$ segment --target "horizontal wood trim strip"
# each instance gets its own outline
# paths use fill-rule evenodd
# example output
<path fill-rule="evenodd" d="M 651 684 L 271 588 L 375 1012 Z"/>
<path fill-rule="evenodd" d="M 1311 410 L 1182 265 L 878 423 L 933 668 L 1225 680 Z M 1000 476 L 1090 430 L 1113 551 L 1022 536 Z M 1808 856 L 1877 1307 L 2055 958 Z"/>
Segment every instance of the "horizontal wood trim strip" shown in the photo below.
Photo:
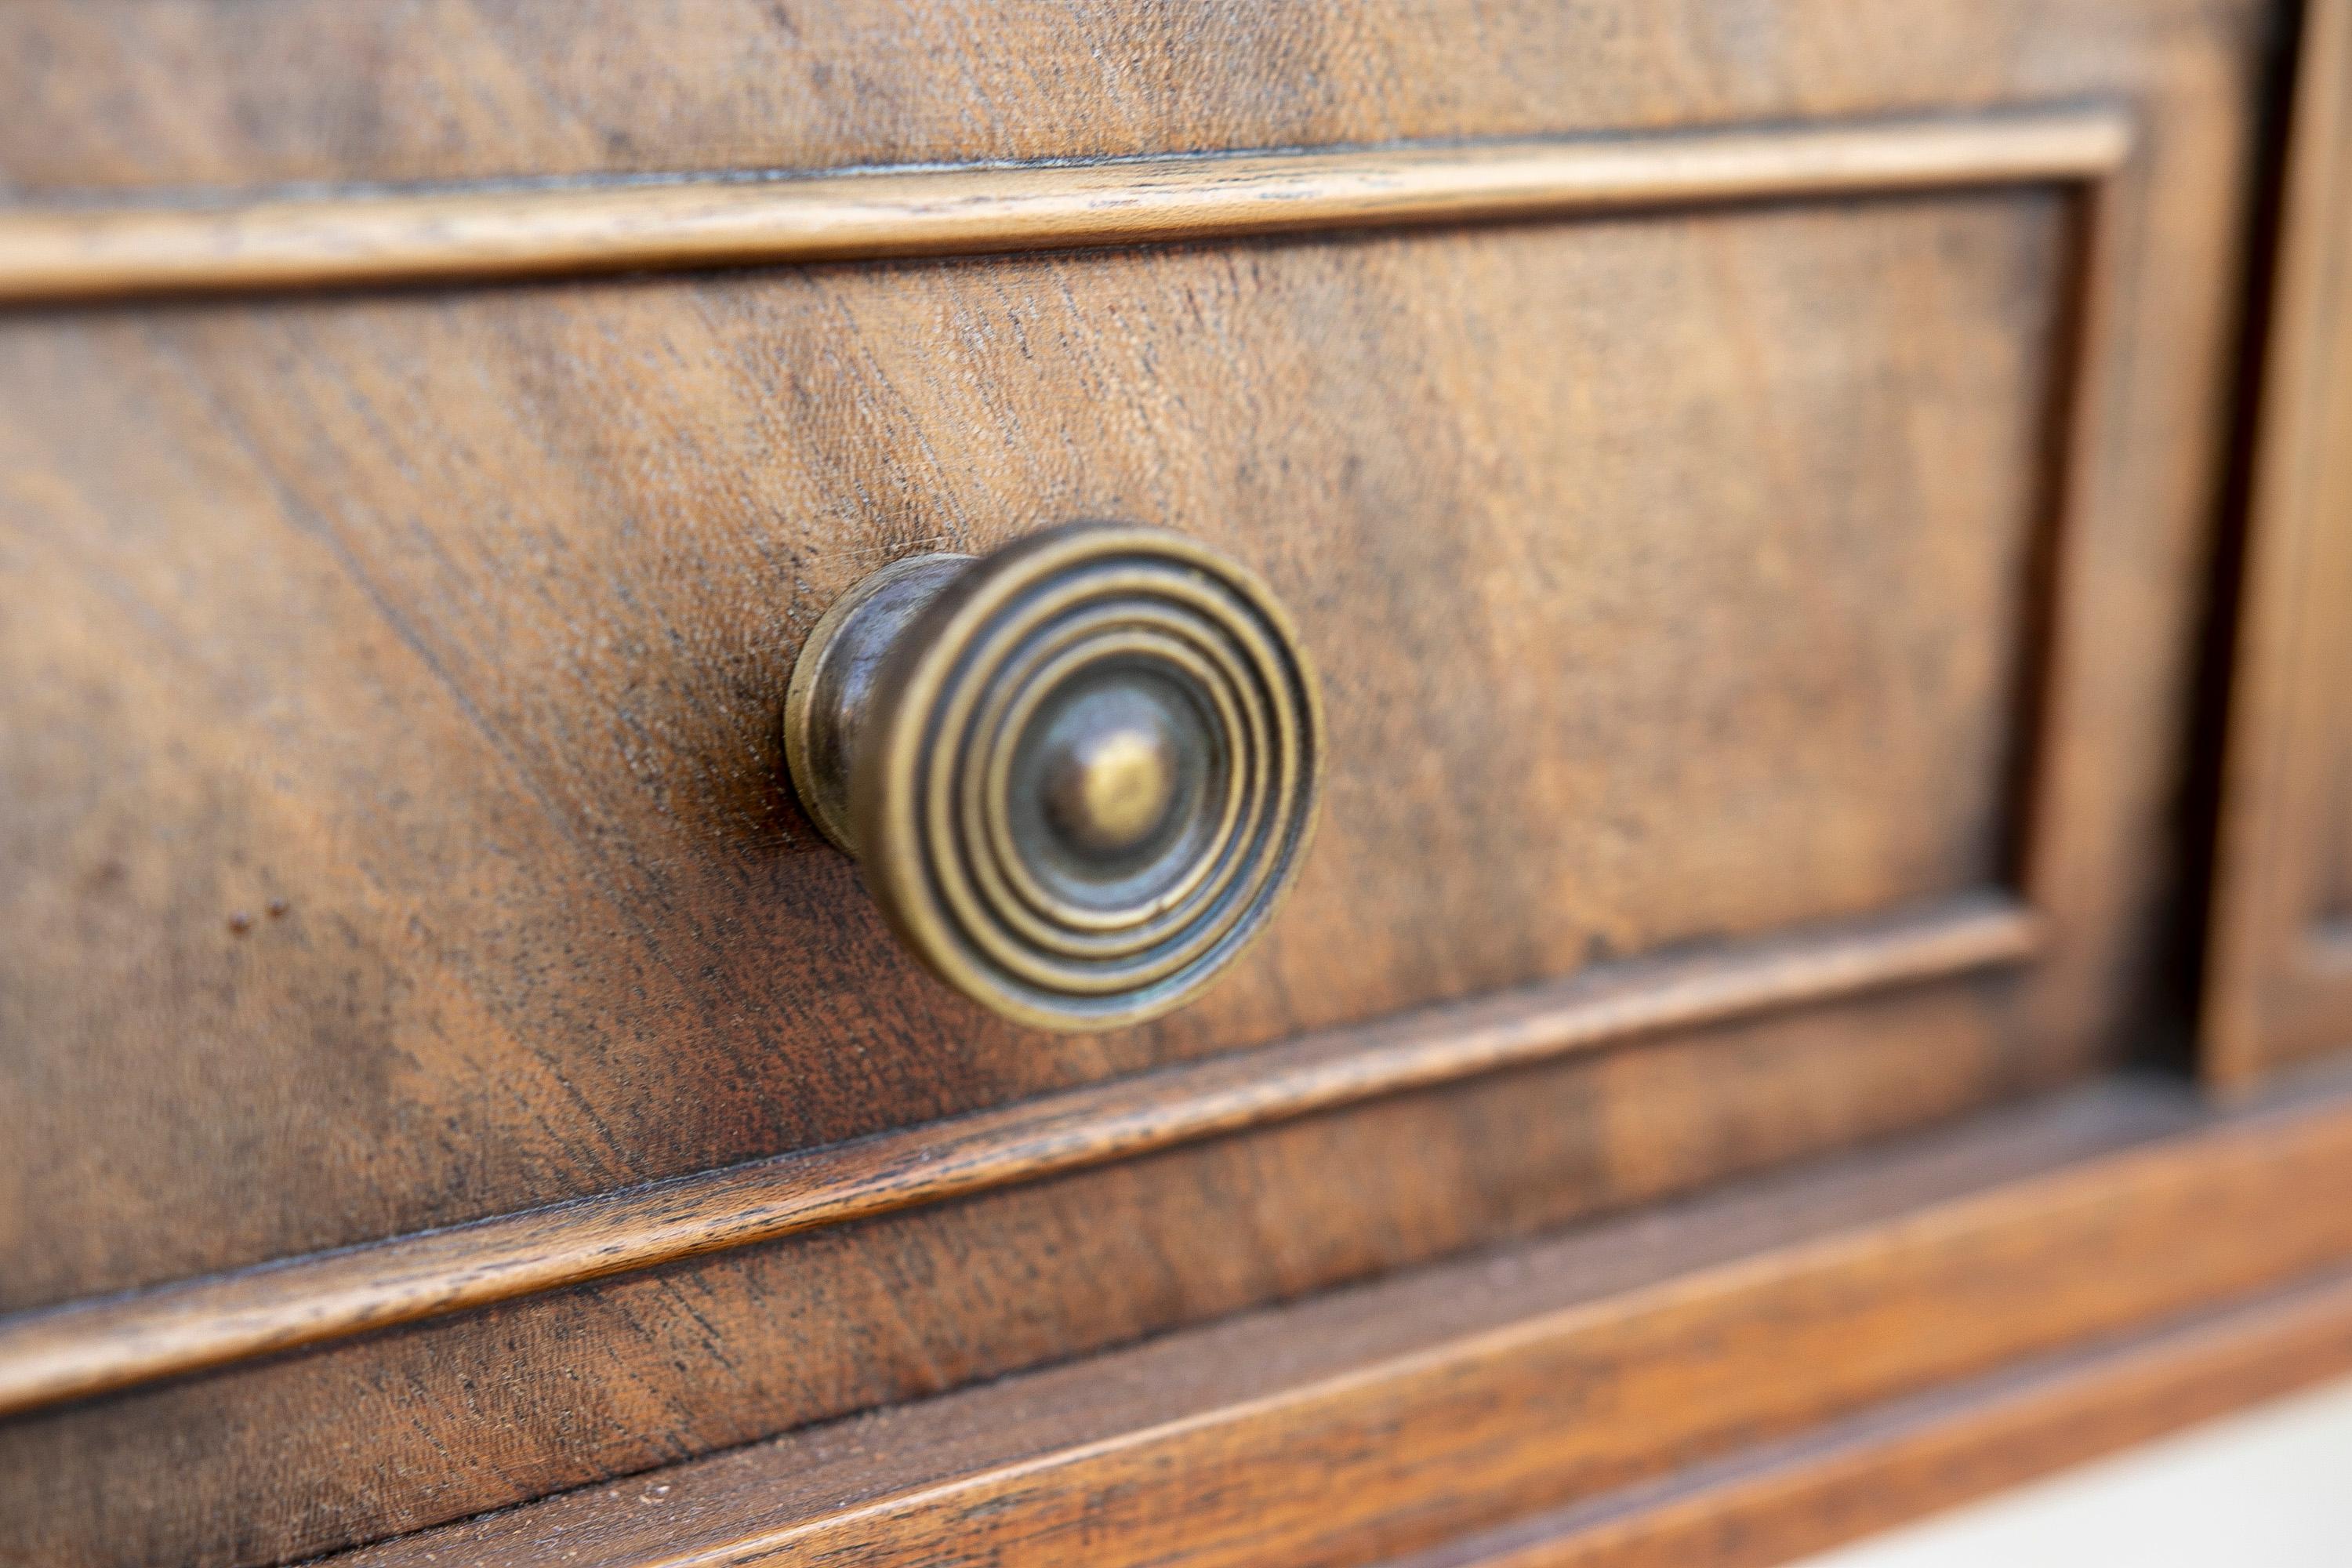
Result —
<path fill-rule="evenodd" d="M 366 1568 L 555 1562 L 588 1568 L 883 1561 L 1005 1561 L 1046 1567 L 1149 1562 L 1165 1568 L 1322 1568 L 1418 1552 L 1754 1452 L 1759 1445 L 1837 1432 L 1834 1424 L 2043 1357 L 2080 1352 L 2334 1275 L 2335 1280 L 2252 1334 L 2247 1359 L 2283 1355 L 2282 1384 L 2336 1365 L 2343 1270 L 2352 1264 L 2352 1207 L 2294 1199 L 2352 1184 L 2352 1098 L 2339 1087 L 2298 1105 L 2214 1119 L 2138 1145 L 1824 1230 L 1820 1209 L 1868 1201 L 1868 1185 L 1918 1186 L 1955 1149 L 1851 1159 L 1759 1198 L 1733 1195 L 1617 1225 L 1613 1237 L 1571 1237 L 1208 1327 L 1086 1364 L 1029 1374 L 385 1543 L 349 1560 Z M 1437 1337 L 1334 1363 L 1326 1344 L 1390 1332 L 1415 1321 Z M 1748 1244 L 1692 1266 L 1686 1230 Z M 1485 1296 L 1513 1300 L 1509 1321 L 1462 1327 Z M 2173 1347 L 2130 1376 L 2177 1366 L 2185 1386 L 2203 1375 Z M 1629 1255 L 1653 1261 L 1647 1276 L 1610 1279 Z M 2215 1405 L 2264 1390 L 2238 1384 L 2211 1392 Z"/>
<path fill-rule="evenodd" d="M 891 171 L 765 179 L 704 176 L 661 182 L 354 194 L 209 206 L 0 209 L 0 303 L 517 277 L 602 270 L 690 268 L 1055 249 L 1362 226 L 1520 218 L 1680 204 L 2089 177 L 2113 167 L 2128 151 L 2128 121 L 2115 110 L 2080 109 L 1927 121 L 1399 149 L 1192 156 L 1095 163 Z"/>
<path fill-rule="evenodd" d="M 2040 942 L 2037 918 L 2009 899 L 1986 895 L 1846 930 L 1767 940 L 1727 952 L 1614 963 L 1562 982 L 1431 1009 L 891 1133 L 541 1209 L 0 1320 L 0 1413 L 19 1411 L 693 1257 L 1070 1172 L 1343 1106 L 1536 1062 L 1668 1028 L 1693 1026 L 2024 961 Z"/>
<path fill-rule="evenodd" d="M 1851 1418 L 1791 1442 L 1774 1444 L 1591 1504 L 1390 1564 L 1398 1568 L 1769 1568 L 1979 1499 L 2352 1371 L 2352 1272 L 2337 1271 L 2271 1298 L 2197 1317 L 2122 1342 L 2053 1358 Z"/>

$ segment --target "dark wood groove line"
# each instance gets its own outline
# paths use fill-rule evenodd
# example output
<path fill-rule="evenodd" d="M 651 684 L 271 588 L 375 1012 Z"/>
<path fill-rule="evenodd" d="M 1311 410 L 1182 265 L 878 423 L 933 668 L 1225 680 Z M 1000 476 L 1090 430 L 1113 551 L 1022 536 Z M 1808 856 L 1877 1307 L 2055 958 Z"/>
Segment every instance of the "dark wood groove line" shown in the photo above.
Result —
<path fill-rule="evenodd" d="M 1838 930 L 1756 941 L 1729 952 L 1626 962 L 1563 981 L 1413 1013 L 935 1123 L 540 1209 L 0 1319 L 0 1414 L 21 1411 L 690 1258 L 1055 1175 L 1368 1100 L 1544 1061 L 1642 1035 L 1708 1024 L 2026 961 L 2041 941 L 2038 917 L 2006 895 L 1977 895 Z"/>
<path fill-rule="evenodd" d="M 254 199 L 216 206 L 0 209 L 0 304 L 576 273 L 1058 249 L 1335 228 L 1517 218 L 1764 197 L 1837 195 L 2097 176 L 2128 152 L 2129 121 L 2114 108 L 2074 108 L 1927 120 L 1444 146 L 1159 158 L 1096 163 L 864 172 L 773 180 L 720 176 L 551 187 L 349 193 L 323 197 Z"/>

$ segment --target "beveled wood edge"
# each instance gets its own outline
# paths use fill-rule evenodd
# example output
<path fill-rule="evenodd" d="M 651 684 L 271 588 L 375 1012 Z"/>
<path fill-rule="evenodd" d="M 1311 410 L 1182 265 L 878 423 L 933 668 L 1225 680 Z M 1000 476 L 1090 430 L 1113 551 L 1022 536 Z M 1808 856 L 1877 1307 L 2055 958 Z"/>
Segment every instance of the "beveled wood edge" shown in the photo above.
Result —
<path fill-rule="evenodd" d="M 2257 323 L 2263 350 L 2242 598 L 2223 741 L 2222 778 L 2200 1031 L 2200 1065 L 2209 1082 L 2235 1092 L 2314 1050 L 2278 1005 L 2283 994 L 2305 990 L 2352 998 L 2352 971 L 2342 966 L 2347 954 L 2285 874 L 2294 824 L 2287 805 L 2297 770 L 2295 706 L 2313 676 L 2304 666 L 2311 548 L 2331 506 L 2344 503 L 2318 487 L 2316 453 L 2331 438 L 2329 378 L 2352 362 L 2331 321 L 2347 308 L 2352 231 L 2352 0 L 2311 0 L 2303 16 L 2288 142 L 2283 221 L 2268 323 Z"/>
<path fill-rule="evenodd" d="M 1402 148 L 1191 155 L 1092 163 L 841 173 L 784 178 L 703 175 L 667 180 L 352 193 L 192 205 L 0 208 L 0 304 L 638 270 L 1060 249 L 1352 227 L 1520 218 L 1711 202 L 2095 178 L 2127 156 L 2132 127 L 2123 110 L 2096 106 L 2024 110 L 1947 118 Z"/>
<path fill-rule="evenodd" d="M 1817 1553 L 2352 1372 L 2352 1268 L 2251 1302 L 2205 1312 L 2122 1342 L 2062 1354 L 1846 1418 L 1791 1441 L 1766 1445 L 1672 1478 L 1389 1564 L 1392 1568 L 1759 1568 Z"/>
<path fill-rule="evenodd" d="M 1193 1142 L 1546 1060 L 1669 1029 L 1691 1027 L 2027 962 L 2042 942 L 2040 918 L 2006 895 L 1982 894 L 1851 926 L 1759 940 L 1725 951 L 1614 963 L 1559 982 L 1425 1009 L 880 1135 L 450 1227 L 0 1318 L 0 1415 L 733 1248 L 1136 1157 Z"/>
<path fill-rule="evenodd" d="M 2114 1108 L 2105 1131 L 2038 1106 L 1579 1233 L 1179 1332 L 1156 1342 L 846 1420 L 362 1549 L 333 1561 L 349 1568 L 563 1563 L 590 1568 L 870 1561 L 1017 1561 L 1041 1568 L 1150 1561 L 1159 1568 L 1308 1568 L 1426 1552 L 1425 1568 L 1525 1550 L 1527 1563 L 1764 1563 L 1906 1517 L 2352 1366 L 2352 1209 L 2294 1198 L 2352 1184 L 2352 1085 L 2340 1077 L 2286 1103 L 2228 1112 Z M 2039 1141 L 2057 1156 L 2042 1168 L 1999 1174 Z M 1499 1321 L 1482 1318 L 1481 1293 L 1507 1299 Z M 1898 1194 L 1872 1213 L 1874 1188 Z"/>

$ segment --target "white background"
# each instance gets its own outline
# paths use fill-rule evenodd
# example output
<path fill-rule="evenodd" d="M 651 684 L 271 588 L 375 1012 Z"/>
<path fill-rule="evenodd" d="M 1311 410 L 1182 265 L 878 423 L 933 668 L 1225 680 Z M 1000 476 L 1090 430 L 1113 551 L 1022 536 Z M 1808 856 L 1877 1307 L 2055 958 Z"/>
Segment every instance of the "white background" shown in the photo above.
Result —
<path fill-rule="evenodd" d="M 2159 1442 L 1806 1561 L 1802 1568 L 2352 1568 L 2352 1382 L 2344 1382 L 2184 1432 Z"/>

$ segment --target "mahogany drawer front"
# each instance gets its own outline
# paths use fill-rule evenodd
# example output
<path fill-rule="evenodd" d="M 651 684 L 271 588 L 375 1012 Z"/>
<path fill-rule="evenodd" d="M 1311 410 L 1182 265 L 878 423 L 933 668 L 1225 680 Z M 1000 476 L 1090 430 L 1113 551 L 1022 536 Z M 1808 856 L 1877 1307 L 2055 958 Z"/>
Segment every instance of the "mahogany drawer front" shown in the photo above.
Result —
<path fill-rule="evenodd" d="M 1570 1220 L 2090 1074 L 2116 1060 L 2160 948 L 2166 816 L 2179 778 L 2263 33 L 2252 16 L 2082 4 L 2025 19 L 1945 16 L 1990 79 L 1929 81 L 1892 20 L 1864 30 L 1867 90 L 1750 61 L 1706 101 L 1612 108 L 1596 66 L 1539 57 L 1549 88 L 1505 92 L 1498 45 L 1481 46 L 1479 110 L 1443 111 L 1441 49 L 1383 121 L 1355 100 L 1278 117 L 1237 81 L 1220 145 L 1371 142 L 1502 132 L 1637 131 L 1662 172 L 1725 123 L 1788 149 L 1716 191 L 1405 226 L 1339 218 L 1307 234 L 1159 234 L 1108 248 L 84 304 L 0 319 L 0 633 L 7 668 L 0 1182 L 1 1337 L 48 1308 L 349 1246 L 374 1245 L 574 1199 L 651 1224 L 635 1189 L 782 1157 L 782 1187 L 846 1191 L 865 1137 L 941 1161 L 967 1114 L 1012 1130 L 1004 1173 L 841 1207 L 842 1223 L 677 1243 L 620 1273 L 586 1264 L 385 1332 L 253 1338 L 0 1423 L 1 1491 L 54 1561 L 262 1561 L 382 1536 Z M 1264 937 L 1201 1000 L 1150 1026 L 1072 1037 L 1015 1028 L 927 977 L 792 800 L 778 725 L 791 661 L 822 611 L 873 567 L 925 550 L 982 551 L 1080 518 L 1164 526 L 1245 563 L 1287 604 L 1321 676 L 1329 734 L 1322 825 L 1298 884 Z M 326 152 L 246 62 L 215 58 L 193 76 L 248 110 L 141 165 L 83 133 L 7 153 L 23 188 L 481 175 L 478 147 L 418 148 L 388 124 Z M 992 153 L 907 106 L 896 129 L 816 118 L 578 163 L 540 125 L 514 143 L 530 173 Z M 149 48 L 159 20 L 20 18 L 72 60 Z M 38 1454 L 142 1478 L 132 1504 L 37 1490 Z M 1192 135 L 1086 123 L 1024 155 L 1190 149 Z M 1897 172 L 1860 187 L 1806 161 L 1819 133 L 1880 150 Z M 1686 17 L 1632 48 L 1653 66 L 1725 47 Z M 666 55 L 673 87 L 717 94 L 709 62 Z M 236 1287 L 296 1300 L 310 1266 Z M 202 1474 L 172 1458 L 192 1432 L 220 1446 Z M 293 6 L 320 41 L 359 24 Z M 963 45 L 1003 69 L 1020 35 Z"/>
<path fill-rule="evenodd" d="M 70 1042 L 74 1065 L 19 1133 L 57 1246 L 8 1284 L 16 1306 L 253 1261 L 817 1143 L 1703 940 L 1718 944 L 1999 894 L 2009 886 L 2031 560 L 2050 510 L 2039 445 L 2058 402 L 2066 204 L 2034 191 L 1271 245 L 226 308 L 16 330 L 13 459 L 57 476 L 26 513 L 24 631 L 74 704 L 31 731 L 23 763 L 90 770 L 79 789 L 28 788 L 45 949 L 19 956 L 24 1037 Z M 1037 525 L 1087 516 L 1148 520 L 1228 550 L 1272 578 L 1322 670 L 1330 724 L 1328 800 L 1303 884 L 1235 973 L 1163 1025 L 1067 1041 L 999 1024 L 902 960 L 843 859 L 797 816 L 777 754 L 781 689 L 802 631 L 865 570 L 915 545 L 987 549 Z M 141 1224 L 80 1225 L 109 1177 L 152 1195 Z M 2011 1038 L 2040 1042 L 1990 997 L 1980 1055 Z M 234 1189 L 194 1179 L 233 1159 Z"/>

